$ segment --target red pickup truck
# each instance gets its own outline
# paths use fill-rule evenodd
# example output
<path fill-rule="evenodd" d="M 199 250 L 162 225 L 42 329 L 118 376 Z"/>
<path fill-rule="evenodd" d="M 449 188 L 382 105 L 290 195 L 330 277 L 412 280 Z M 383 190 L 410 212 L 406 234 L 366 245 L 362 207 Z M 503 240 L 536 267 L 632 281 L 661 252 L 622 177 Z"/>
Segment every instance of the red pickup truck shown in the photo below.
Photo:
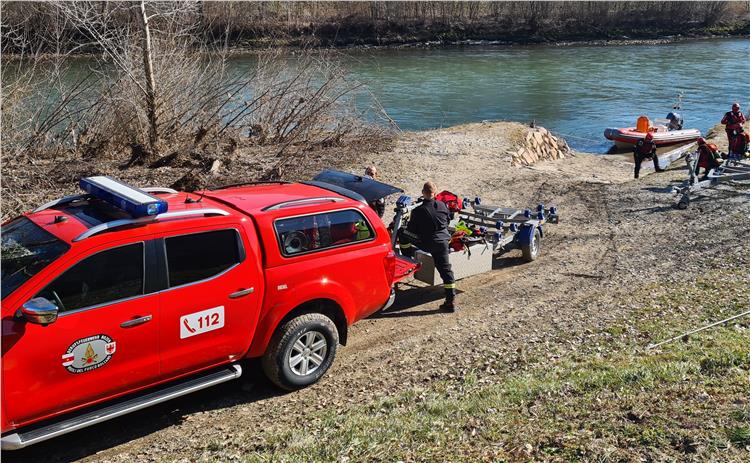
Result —
<path fill-rule="evenodd" d="M 187 194 L 161 188 L 139 189 L 106 177 L 91 177 L 80 181 L 86 194 L 61 198 L 2 225 L 2 449 L 16 449 L 241 376 L 240 360 L 260 357 L 265 374 L 279 387 L 290 390 L 316 383 L 332 364 L 339 344 L 346 344 L 348 326 L 393 302 L 395 282 L 414 271 L 415 264 L 395 256 L 387 229 L 361 195 L 335 184 L 318 182 L 251 184 Z"/>

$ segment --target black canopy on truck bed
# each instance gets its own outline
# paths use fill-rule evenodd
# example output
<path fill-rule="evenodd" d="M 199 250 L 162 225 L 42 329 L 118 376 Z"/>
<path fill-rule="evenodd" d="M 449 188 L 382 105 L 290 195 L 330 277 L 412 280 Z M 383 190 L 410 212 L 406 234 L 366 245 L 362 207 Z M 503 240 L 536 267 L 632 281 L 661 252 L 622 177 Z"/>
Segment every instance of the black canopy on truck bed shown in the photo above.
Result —
<path fill-rule="evenodd" d="M 325 188 L 324 184 L 332 185 L 336 187 L 344 188 L 357 194 L 364 198 L 366 202 L 373 202 L 395 193 L 403 193 L 402 189 L 389 185 L 366 176 L 362 176 L 344 172 L 332 170 L 324 170 L 313 178 L 311 184 Z"/>

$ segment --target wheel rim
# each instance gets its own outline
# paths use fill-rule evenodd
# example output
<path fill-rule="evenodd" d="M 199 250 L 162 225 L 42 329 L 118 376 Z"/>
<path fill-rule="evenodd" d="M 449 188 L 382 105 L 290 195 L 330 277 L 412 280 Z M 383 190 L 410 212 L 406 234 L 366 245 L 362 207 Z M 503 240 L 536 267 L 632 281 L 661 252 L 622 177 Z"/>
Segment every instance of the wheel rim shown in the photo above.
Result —
<path fill-rule="evenodd" d="M 531 250 L 532 256 L 536 256 L 538 254 L 539 250 L 539 239 L 537 233 L 535 233 L 532 240 L 531 246 Z"/>
<path fill-rule="evenodd" d="M 288 363 L 291 370 L 294 374 L 301 376 L 306 376 L 318 370 L 323 363 L 327 353 L 327 341 L 324 335 L 317 331 L 309 331 L 300 335 L 293 344 L 288 357 Z"/>

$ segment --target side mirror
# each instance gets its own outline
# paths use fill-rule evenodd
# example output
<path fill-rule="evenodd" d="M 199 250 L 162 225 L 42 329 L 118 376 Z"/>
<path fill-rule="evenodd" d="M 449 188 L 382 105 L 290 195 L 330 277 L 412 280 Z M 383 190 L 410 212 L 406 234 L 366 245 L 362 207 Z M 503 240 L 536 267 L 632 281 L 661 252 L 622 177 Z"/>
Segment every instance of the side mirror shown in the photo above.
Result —
<path fill-rule="evenodd" d="M 21 309 L 21 313 L 26 320 L 30 323 L 45 325 L 55 322 L 58 316 L 59 309 L 55 304 L 43 297 L 36 297 L 23 304 Z"/>

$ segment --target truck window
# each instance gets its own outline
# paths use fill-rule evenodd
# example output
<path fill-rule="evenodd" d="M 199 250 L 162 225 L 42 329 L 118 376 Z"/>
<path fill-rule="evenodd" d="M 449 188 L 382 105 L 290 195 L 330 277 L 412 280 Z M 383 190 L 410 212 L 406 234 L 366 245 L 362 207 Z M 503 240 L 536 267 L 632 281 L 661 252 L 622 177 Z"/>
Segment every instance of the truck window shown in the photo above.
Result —
<path fill-rule="evenodd" d="M 101 305 L 144 294 L 144 243 L 135 243 L 100 252 L 86 258 L 74 265 L 37 294 L 57 304 L 62 312 Z"/>
<path fill-rule="evenodd" d="M 3 226 L 0 233 L 1 241 L 1 291 L 3 299 L 68 250 L 70 246 L 24 217 L 20 217 Z"/>
<path fill-rule="evenodd" d="M 174 287 L 210 278 L 241 262 L 240 244 L 236 230 L 228 229 L 202 233 L 198 233 L 167 238 L 165 240 L 169 279 L 169 286 Z"/>
<path fill-rule="evenodd" d="M 275 221 L 275 228 L 281 251 L 284 256 L 290 256 L 372 239 L 375 235 L 371 226 L 362 213 L 356 210 L 344 210 L 312 215 L 280 219 Z"/>

